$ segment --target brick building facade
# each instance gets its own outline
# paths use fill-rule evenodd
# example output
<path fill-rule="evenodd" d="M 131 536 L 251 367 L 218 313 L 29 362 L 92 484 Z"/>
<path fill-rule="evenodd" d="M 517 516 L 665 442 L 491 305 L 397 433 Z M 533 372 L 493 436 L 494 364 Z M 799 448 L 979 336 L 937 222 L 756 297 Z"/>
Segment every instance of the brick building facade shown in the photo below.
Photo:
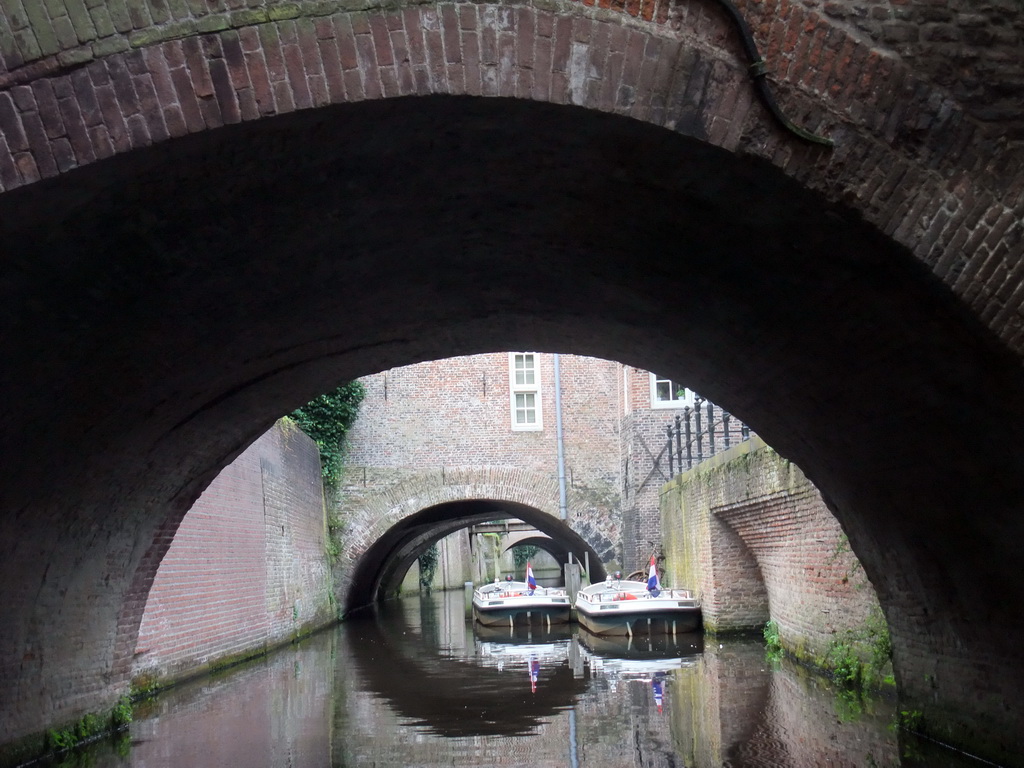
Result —
<path fill-rule="evenodd" d="M 614 567 L 629 570 L 639 567 L 660 543 L 659 487 L 672 477 L 666 453 L 666 427 L 695 400 L 682 386 L 622 363 L 575 355 L 558 355 L 557 397 L 554 353 L 500 353 L 449 358 L 393 369 L 362 379 L 367 393 L 347 440 L 345 491 L 338 505 L 348 509 L 368 494 L 426 470 L 453 470 L 480 467 L 513 467 L 558 481 L 558 424 L 560 407 L 566 489 L 582 501 L 568 518 L 571 526 L 587 538 L 591 528 L 614 543 Z"/>

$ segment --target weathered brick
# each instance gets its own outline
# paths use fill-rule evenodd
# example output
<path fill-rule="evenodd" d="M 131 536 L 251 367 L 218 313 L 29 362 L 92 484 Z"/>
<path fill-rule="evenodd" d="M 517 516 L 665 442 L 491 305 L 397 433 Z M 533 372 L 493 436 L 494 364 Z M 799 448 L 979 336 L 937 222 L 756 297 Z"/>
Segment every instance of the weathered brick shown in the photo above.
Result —
<path fill-rule="evenodd" d="M 49 80 L 40 80 L 33 84 L 32 89 L 38 111 L 47 135 L 51 139 L 65 135 L 65 130 L 52 84 Z"/>
<path fill-rule="evenodd" d="M 270 81 L 275 83 L 287 79 L 287 73 L 277 25 L 264 25 L 259 28 L 259 39 L 262 51 Z"/>
<path fill-rule="evenodd" d="M 0 131 L 0 191 L 8 191 L 13 189 L 22 185 L 22 178 L 17 166 L 13 158 L 13 154 L 6 142 L 3 133 Z"/>
<path fill-rule="evenodd" d="M 237 97 L 226 61 L 222 57 L 210 61 L 210 75 L 221 118 L 225 124 L 233 124 L 241 121 L 241 115 Z"/>
<path fill-rule="evenodd" d="M 170 76 L 176 92 L 178 106 L 180 107 L 182 117 L 189 132 L 194 133 L 203 130 L 205 123 L 192 80 L 184 67 L 178 67 L 170 70 Z"/>
<path fill-rule="evenodd" d="M 122 115 L 127 116 L 139 112 L 138 96 L 136 92 L 124 58 L 116 55 L 105 60 L 109 78 L 115 93 Z"/>
<path fill-rule="evenodd" d="M 312 99 L 306 77 L 306 73 L 303 63 L 302 54 L 297 45 L 289 44 L 283 46 L 282 50 L 287 74 L 287 80 L 290 85 L 296 109 L 304 109 L 312 106 Z"/>
<path fill-rule="evenodd" d="M 29 146 L 22 123 L 19 111 L 16 107 L 10 94 L 0 91 L 0 133 L 5 139 L 10 152 L 20 153 L 28 150 Z"/>
<path fill-rule="evenodd" d="M 447 4 L 442 6 L 440 15 L 441 23 L 440 28 L 443 38 L 445 62 L 451 64 L 463 62 L 460 42 L 458 18 L 457 13 L 453 6 Z"/>
<path fill-rule="evenodd" d="M 57 175 L 58 169 L 52 150 L 51 143 L 38 113 L 39 112 L 23 112 L 21 117 L 24 130 L 35 165 L 41 177 L 45 178 Z"/>
<path fill-rule="evenodd" d="M 93 162 L 96 158 L 86 123 L 82 115 L 78 101 L 72 92 L 70 96 L 60 99 L 59 105 L 69 141 L 78 165 L 83 165 Z"/>
<path fill-rule="evenodd" d="M 462 53 L 462 59 L 465 66 L 464 71 L 465 92 L 470 95 L 478 96 L 483 93 L 484 86 L 482 69 L 480 57 L 480 37 L 475 30 L 468 30 L 461 33 L 460 49 Z"/>
<path fill-rule="evenodd" d="M 319 40 L 318 46 L 325 75 L 325 79 L 328 96 L 332 103 L 341 103 L 345 101 L 344 76 L 340 61 L 340 56 L 336 40 L 333 37 Z"/>
<path fill-rule="evenodd" d="M 368 34 L 357 34 L 355 38 L 356 53 L 359 64 L 358 70 L 361 75 L 362 90 L 365 98 L 375 99 L 380 97 L 382 93 L 379 71 L 375 58 L 375 53 L 372 40 Z"/>

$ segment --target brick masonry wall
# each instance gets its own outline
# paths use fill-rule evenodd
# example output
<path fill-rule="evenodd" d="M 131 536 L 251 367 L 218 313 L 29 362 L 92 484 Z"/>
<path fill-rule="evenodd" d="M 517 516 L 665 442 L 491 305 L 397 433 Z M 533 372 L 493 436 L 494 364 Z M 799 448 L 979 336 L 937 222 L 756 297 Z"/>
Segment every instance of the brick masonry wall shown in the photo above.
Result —
<path fill-rule="evenodd" d="M 493 354 L 457 357 L 397 368 L 362 379 L 367 391 L 357 419 L 347 437 L 346 462 L 348 477 L 358 483 L 362 467 L 399 470 L 450 467 L 513 465 L 529 471 L 557 477 L 557 460 L 553 355 L 539 353 L 543 431 L 514 431 L 511 426 L 508 354 Z M 616 493 L 618 456 L 617 391 L 617 363 L 564 354 L 560 361 L 566 477 L 569 487 L 590 489 L 599 494 Z"/>
<path fill-rule="evenodd" d="M 759 629 L 768 617 L 777 622 L 784 647 L 804 658 L 821 659 L 833 638 L 862 627 L 871 614 L 881 615 L 877 597 L 836 520 L 827 509 L 820 495 L 800 470 L 755 438 L 683 475 L 666 487 L 661 500 L 668 575 L 702 591 L 705 626 L 715 631 Z"/>
<path fill-rule="evenodd" d="M 290 423 L 280 421 L 219 474 L 184 518 L 158 570 L 146 604 L 136 646 L 133 676 L 172 681 L 221 662 L 261 651 L 334 619 L 329 565 L 326 553 L 326 530 L 319 457 L 315 444 Z"/>
<path fill-rule="evenodd" d="M 345 13 L 345 3 L 324 0 L 211 10 L 133 0 L 112 14 L 103 3 L 88 12 L 79 4 L 10 2 L 0 9 L 0 128 L 0 189 L 13 189 L 131 149 L 216 127 L 326 104 L 434 93 L 504 96 L 577 104 L 648 120 L 724 147 L 763 157 L 834 200 L 845 200 L 879 229 L 914 252 L 1018 353 L 1024 348 L 1024 323 L 1015 310 L 1016 273 L 1005 265 L 1021 252 L 1019 207 L 1024 191 L 1020 150 L 1005 137 L 1024 125 L 1020 112 L 1020 8 L 1007 0 L 976 7 L 963 2 L 753 2 L 742 4 L 778 88 L 783 107 L 814 131 L 823 126 L 840 142 L 828 159 L 794 148 L 791 136 L 768 124 L 737 56 L 736 33 L 724 16 L 699 2 L 549 3 L 480 6 L 447 4 Z"/>
<path fill-rule="evenodd" d="M 542 431 L 512 430 L 507 352 L 453 358 L 394 369 L 362 379 L 367 394 L 346 440 L 345 474 L 332 510 L 342 528 L 360 533 L 344 543 L 356 556 L 399 519 L 432 504 L 464 499 L 489 498 L 525 503 L 557 517 L 559 501 L 553 355 L 539 354 Z M 559 358 L 568 522 L 608 562 L 620 558 L 619 461 L 619 363 L 564 354 Z"/>
<path fill-rule="evenodd" d="M 819 57 L 829 29 L 834 37 L 870 42 L 878 52 L 914 60 L 924 76 L 951 91 L 988 119 L 1020 117 L 1013 99 L 1020 100 L 1021 64 L 1015 54 L 1021 39 L 1015 3 L 1005 0 L 981 5 L 960 0 L 945 2 L 882 0 L 806 0 L 794 3 L 762 3 L 749 0 L 737 4 L 750 19 L 755 35 L 784 75 L 801 52 Z M 264 0 L 237 0 L 231 3 L 167 3 L 156 0 L 126 0 L 89 6 L 69 0 L 41 4 L 19 0 L 10 0 L 0 11 L 0 74 L 14 81 L 162 41 L 282 19 L 323 16 L 352 6 L 339 0 L 275 3 Z M 677 26 L 702 24 L 713 34 L 715 15 L 701 3 L 674 4 L 667 0 L 637 0 L 617 5 L 610 0 L 582 0 L 582 5 L 615 10 L 646 21 Z M 782 36 L 779 21 L 792 19 L 810 38 L 802 50 Z"/>

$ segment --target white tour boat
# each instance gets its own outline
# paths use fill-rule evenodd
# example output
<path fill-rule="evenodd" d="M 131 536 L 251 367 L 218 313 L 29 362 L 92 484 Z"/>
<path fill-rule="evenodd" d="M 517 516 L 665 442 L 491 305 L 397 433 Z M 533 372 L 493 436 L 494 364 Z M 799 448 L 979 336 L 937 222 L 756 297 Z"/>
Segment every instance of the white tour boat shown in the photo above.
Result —
<path fill-rule="evenodd" d="M 648 582 L 617 579 L 610 577 L 604 582 L 585 587 L 578 592 L 575 607 L 578 621 L 585 629 L 597 635 L 631 635 L 636 632 L 661 633 L 692 632 L 702 627 L 701 602 L 689 589 L 662 588 L 658 579 L 654 558 L 652 557 Z"/>
<path fill-rule="evenodd" d="M 475 619 L 486 626 L 503 625 L 511 626 L 518 622 L 547 624 L 568 623 L 570 618 L 570 600 L 564 588 L 537 587 L 529 562 L 527 568 L 527 581 L 498 581 L 475 589 L 472 601 Z"/>

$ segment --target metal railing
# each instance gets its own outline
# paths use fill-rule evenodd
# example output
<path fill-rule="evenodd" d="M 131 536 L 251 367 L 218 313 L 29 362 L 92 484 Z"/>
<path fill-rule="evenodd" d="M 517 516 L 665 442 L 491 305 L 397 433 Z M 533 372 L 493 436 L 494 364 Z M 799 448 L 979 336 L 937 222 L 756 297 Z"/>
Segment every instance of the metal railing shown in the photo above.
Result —
<path fill-rule="evenodd" d="M 750 435 L 749 427 L 709 401 L 698 396 L 693 407 L 685 407 L 682 414 L 675 417 L 674 422 L 666 427 L 667 439 L 666 448 L 670 477 L 689 469 L 715 454 L 730 448 L 733 443 L 749 439 Z"/>

